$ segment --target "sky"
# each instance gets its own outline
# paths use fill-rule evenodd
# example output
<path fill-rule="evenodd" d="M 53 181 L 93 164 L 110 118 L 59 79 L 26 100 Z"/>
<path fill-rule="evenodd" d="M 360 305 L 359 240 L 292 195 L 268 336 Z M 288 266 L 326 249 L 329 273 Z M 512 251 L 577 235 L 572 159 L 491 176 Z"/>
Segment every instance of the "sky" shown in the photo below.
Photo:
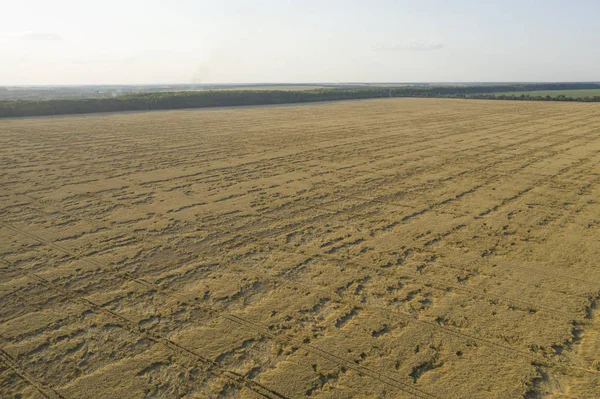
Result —
<path fill-rule="evenodd" d="M 451 82 L 600 81 L 600 1 L 594 0 L 462 0 L 213 0 L 22 0 L 18 1 L 0 0 L 3 17 L 0 26 L 0 85 L 154 84 L 296 82 Z"/>

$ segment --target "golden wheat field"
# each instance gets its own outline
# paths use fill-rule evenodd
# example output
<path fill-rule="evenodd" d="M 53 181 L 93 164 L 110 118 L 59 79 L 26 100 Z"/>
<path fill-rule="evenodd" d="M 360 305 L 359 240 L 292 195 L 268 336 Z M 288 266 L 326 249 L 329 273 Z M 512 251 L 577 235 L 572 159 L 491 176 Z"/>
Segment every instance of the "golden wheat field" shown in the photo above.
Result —
<path fill-rule="evenodd" d="M 600 108 L 594 104 L 426 99 L 385 99 L 292 106 L 150 112 L 0 120 L 0 397 L 7 398 L 600 398 Z"/>

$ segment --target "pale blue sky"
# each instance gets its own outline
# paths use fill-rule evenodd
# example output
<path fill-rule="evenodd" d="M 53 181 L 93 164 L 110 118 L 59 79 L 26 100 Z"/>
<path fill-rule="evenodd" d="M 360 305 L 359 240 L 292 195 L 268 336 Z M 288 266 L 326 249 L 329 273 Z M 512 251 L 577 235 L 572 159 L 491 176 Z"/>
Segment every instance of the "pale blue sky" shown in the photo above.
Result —
<path fill-rule="evenodd" d="M 2 20 L 0 27 L 0 85 L 57 84 L 225 83 L 236 82 L 370 82 L 549 81 L 599 81 L 600 75 L 600 1 L 586 0 L 525 0 L 465 1 L 344 0 L 214 0 L 105 0 L 101 1 L 71 0 L 1 0 Z"/>

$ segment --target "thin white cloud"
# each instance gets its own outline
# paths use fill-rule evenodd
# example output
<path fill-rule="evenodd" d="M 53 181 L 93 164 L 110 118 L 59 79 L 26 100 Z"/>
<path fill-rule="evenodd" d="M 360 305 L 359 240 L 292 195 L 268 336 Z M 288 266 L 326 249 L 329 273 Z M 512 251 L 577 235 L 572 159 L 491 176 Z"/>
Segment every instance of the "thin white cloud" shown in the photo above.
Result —
<path fill-rule="evenodd" d="M 25 32 L 0 32 L 0 42 L 7 42 L 23 40 L 28 41 L 62 41 L 65 39 L 57 33 L 43 32 L 35 32 L 27 31 Z"/>
<path fill-rule="evenodd" d="M 423 40 L 415 40 L 410 43 L 408 47 L 409 50 L 420 51 L 425 51 L 438 50 L 444 48 L 443 44 L 439 42 L 431 42 Z"/>
<path fill-rule="evenodd" d="M 440 42 L 432 41 L 422 39 L 420 40 L 412 40 L 404 44 L 386 45 L 378 45 L 375 49 L 379 51 L 431 51 L 443 49 L 444 45 Z"/>
<path fill-rule="evenodd" d="M 23 34 L 19 37 L 23 40 L 44 41 L 60 41 L 64 39 L 59 35 L 55 33 L 33 32 L 29 32 L 24 34 Z"/>

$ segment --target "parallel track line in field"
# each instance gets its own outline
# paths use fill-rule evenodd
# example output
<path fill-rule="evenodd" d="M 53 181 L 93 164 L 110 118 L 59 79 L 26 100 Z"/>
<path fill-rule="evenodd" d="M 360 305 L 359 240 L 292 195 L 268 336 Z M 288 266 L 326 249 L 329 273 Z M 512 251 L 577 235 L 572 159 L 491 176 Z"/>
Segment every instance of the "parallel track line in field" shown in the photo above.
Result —
<path fill-rule="evenodd" d="M 11 356 L 0 346 L 0 362 L 4 363 L 8 369 L 9 369 L 19 376 L 21 379 L 33 387 L 42 395 L 48 399 L 64 399 L 66 398 L 50 387 L 46 385 L 39 381 L 24 370 L 22 369 L 12 356 Z"/>
<path fill-rule="evenodd" d="M 444 332 L 481 342 L 488 345 L 512 352 L 521 356 L 525 356 L 532 361 L 543 363 L 553 367 L 564 369 L 564 368 L 576 370 L 594 374 L 598 374 L 595 370 L 581 369 L 572 365 L 567 365 L 559 363 L 545 356 L 536 356 L 511 347 L 507 347 L 479 337 L 474 336 L 431 322 L 413 318 L 415 317 L 407 313 L 405 317 L 417 322 L 426 324 Z M 166 296 L 180 297 L 176 291 L 172 291 L 168 293 L 161 287 L 141 279 L 141 280 L 127 273 L 109 271 L 110 274 L 114 274 L 131 281 L 136 282 L 151 290 Z M 9 226 L 4 223 L 0 223 L 6 227 L 14 230 L 35 239 L 46 241 L 30 233 L 25 232 L 12 226 Z M 227 315 L 213 309 L 209 306 L 205 306 L 206 310 L 211 313 L 227 318 L 233 315 Z M 80 259 L 83 261 L 102 267 L 101 263 L 88 259 Z M 70 251 L 54 244 L 54 247 L 64 252 L 68 253 Z M 259 331 L 268 332 L 268 328 L 264 327 Z M 287 343 L 289 338 L 287 337 L 282 342 Z M 256 323 L 249 322 L 244 325 L 251 325 Z M 238 316 L 232 316 L 236 319 L 242 319 Z M 302 343 L 298 343 L 298 345 L 303 347 Z M 399 314 L 405 312 L 397 312 Z"/>

